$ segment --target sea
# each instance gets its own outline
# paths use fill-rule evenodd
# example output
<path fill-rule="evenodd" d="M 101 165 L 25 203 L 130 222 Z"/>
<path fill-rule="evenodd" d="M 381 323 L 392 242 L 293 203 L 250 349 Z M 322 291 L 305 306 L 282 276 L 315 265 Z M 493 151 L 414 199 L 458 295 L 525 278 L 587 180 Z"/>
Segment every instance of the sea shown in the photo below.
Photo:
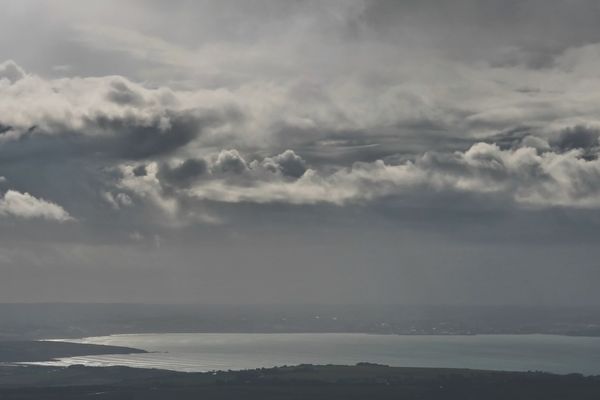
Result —
<path fill-rule="evenodd" d="M 35 364 L 64 366 L 79 364 L 90 366 L 127 366 L 141 368 L 153 368 L 191 372 L 203 372 L 219 370 L 237 370 L 303 364 L 322 364 L 353 365 L 360 362 L 368 362 L 403 367 L 430 367 L 517 371 L 540 371 L 564 374 L 577 373 L 588 375 L 600 375 L 600 338 L 534 334 L 527 335 L 386 335 L 344 333 L 193 333 L 141 333 L 59 340 L 72 342 L 133 347 L 148 351 L 148 353 L 71 357 Z"/>

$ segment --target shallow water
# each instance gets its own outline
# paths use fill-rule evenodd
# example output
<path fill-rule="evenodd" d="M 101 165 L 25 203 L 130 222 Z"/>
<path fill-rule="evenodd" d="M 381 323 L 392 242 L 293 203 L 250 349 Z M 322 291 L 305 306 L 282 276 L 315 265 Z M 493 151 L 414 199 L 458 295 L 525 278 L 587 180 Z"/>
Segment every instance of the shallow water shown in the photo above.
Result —
<path fill-rule="evenodd" d="M 370 362 L 386 364 L 392 366 L 464 368 L 519 371 L 536 370 L 559 373 L 600 374 L 600 338 L 547 335 L 500 335 L 446 336 L 417 335 L 411 336 L 328 333 L 286 334 L 212 333 L 174 333 L 170 334 L 134 334 L 93 337 L 70 341 L 74 342 L 134 347 L 153 352 L 147 354 L 109 355 L 64 358 L 44 365 L 63 365 L 82 364 L 92 366 L 124 365 L 133 367 L 156 368 L 183 371 L 235 370 L 306 363 L 319 364 L 354 364 L 358 362 Z"/>

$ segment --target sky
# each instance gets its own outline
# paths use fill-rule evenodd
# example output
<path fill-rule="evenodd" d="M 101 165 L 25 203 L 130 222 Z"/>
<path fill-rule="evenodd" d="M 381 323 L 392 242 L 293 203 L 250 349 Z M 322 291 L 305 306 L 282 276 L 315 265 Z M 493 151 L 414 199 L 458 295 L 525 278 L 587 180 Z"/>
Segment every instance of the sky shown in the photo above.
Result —
<path fill-rule="evenodd" d="M 453 2 L 425 0 L 238 0 L 158 1 L 0 0 L 0 237 L 0 302 L 117 302 L 239 304 L 317 303 L 322 304 L 599 305 L 600 240 L 600 4 L 593 0 L 457 0 Z"/>

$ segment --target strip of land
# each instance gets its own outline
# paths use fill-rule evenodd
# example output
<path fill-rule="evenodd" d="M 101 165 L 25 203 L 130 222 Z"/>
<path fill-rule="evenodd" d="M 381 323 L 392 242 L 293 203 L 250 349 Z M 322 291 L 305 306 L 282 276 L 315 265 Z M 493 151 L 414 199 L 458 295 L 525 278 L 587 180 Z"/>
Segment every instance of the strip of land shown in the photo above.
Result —
<path fill-rule="evenodd" d="M 29 362 L 33 362 L 50 361 L 59 358 L 91 355 L 118 354 L 145 353 L 144 350 L 126 347 L 100 345 L 86 344 L 52 341 L 0 341 L 0 363 Z"/>
<path fill-rule="evenodd" d="M 99 368 L 79 366 L 57 368 L 36 366 L 16 367 L 0 367 L 0 398 L 7 400 L 59 399 L 66 400 L 91 398 L 104 400 L 123 399 L 242 399 L 325 399 L 330 400 L 345 399 L 391 399 L 450 400 L 454 399 L 519 400 L 562 400 L 566 399 L 597 400 L 600 396 L 600 377 L 587 377 L 577 374 L 561 375 L 533 372 L 506 372 L 457 369 L 401 368 L 369 364 L 359 364 L 355 366 L 317 366 L 309 365 L 240 371 L 229 371 L 209 373 L 185 373 L 161 370 L 138 369 L 123 367 L 109 367 Z"/>
<path fill-rule="evenodd" d="M 346 306 L 292 305 L 268 306 L 247 305 L 243 306 L 190 305 L 106 304 L 0 304 L 0 340 L 28 340 L 54 338 L 77 338 L 115 334 L 138 333 L 210 332 L 217 333 L 283 333 L 330 332 L 423 335 L 521 334 L 544 334 L 590 336 L 600 336 L 600 307 L 550 307 L 428 306 L 418 307 L 395 305 L 350 305 Z"/>

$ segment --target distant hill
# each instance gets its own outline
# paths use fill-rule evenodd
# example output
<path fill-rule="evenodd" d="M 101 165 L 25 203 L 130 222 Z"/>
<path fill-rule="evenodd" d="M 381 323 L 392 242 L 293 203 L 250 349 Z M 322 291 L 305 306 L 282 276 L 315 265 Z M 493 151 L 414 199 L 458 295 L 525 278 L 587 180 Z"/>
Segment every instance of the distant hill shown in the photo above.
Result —
<path fill-rule="evenodd" d="M 596 336 L 600 336 L 600 307 L 551 307 L 433 306 L 371 305 L 280 305 L 276 306 L 238 305 L 221 306 L 217 305 L 85 304 L 0 304 L 0 340 L 14 340 L 98 336 L 121 333 L 208 332 L 341 332 L 395 334 L 520 334 L 535 333 Z"/>

